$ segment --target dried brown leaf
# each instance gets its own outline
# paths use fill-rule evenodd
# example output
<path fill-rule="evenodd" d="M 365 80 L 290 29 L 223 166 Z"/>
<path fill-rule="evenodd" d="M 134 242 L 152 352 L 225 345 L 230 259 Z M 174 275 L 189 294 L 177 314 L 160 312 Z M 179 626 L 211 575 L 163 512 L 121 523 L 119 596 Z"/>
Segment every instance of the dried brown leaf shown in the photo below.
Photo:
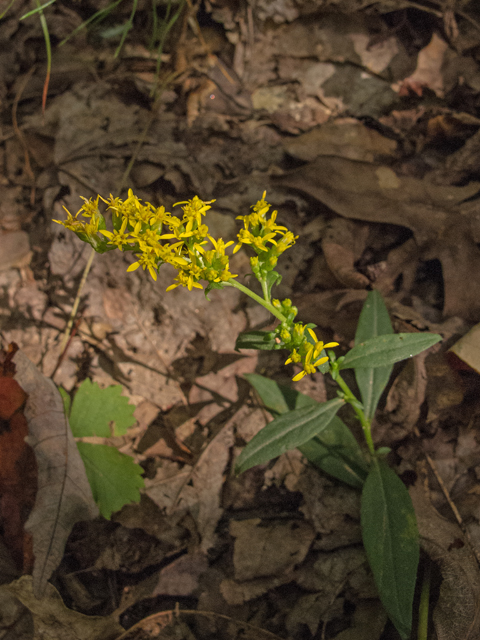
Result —
<path fill-rule="evenodd" d="M 51 380 L 42 375 L 20 350 L 13 356 L 16 367 L 15 379 L 28 395 L 25 412 L 30 434 L 27 440 L 35 452 L 38 468 L 38 490 L 34 507 L 24 528 L 32 534 L 35 559 L 33 574 L 33 584 L 36 597 L 40 598 L 45 591 L 48 579 L 61 560 L 67 539 L 74 524 L 79 521 L 94 518 L 98 513 L 86 475 L 85 469 L 73 437 L 64 411 L 62 398 Z"/>
<path fill-rule="evenodd" d="M 23 576 L 19 579 L 2 588 L 16 597 L 33 615 L 34 627 L 34 640 L 40 640 L 44 638 L 51 640 L 112 640 L 117 637 L 123 632 L 123 628 L 111 617 L 89 616 L 67 609 L 56 589 L 50 584 L 46 584 L 45 595 L 41 600 L 34 595 L 34 584 L 31 576 Z"/>
<path fill-rule="evenodd" d="M 421 484 L 417 484 L 409 489 L 414 506 L 420 533 L 422 547 L 439 567 L 442 575 L 439 598 L 433 613 L 433 620 L 438 640 L 477 640 L 480 635 L 480 571 L 474 555 L 468 545 L 464 543 L 461 529 L 455 524 L 440 516 L 430 503 Z"/>

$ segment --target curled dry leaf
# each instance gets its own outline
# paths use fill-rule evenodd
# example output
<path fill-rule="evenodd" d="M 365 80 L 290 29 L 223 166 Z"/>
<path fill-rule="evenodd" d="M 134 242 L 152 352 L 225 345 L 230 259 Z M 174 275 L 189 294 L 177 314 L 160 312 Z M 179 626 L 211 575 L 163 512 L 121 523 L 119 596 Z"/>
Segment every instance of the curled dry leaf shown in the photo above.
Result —
<path fill-rule="evenodd" d="M 57 590 L 50 584 L 45 585 L 45 597 L 40 601 L 34 594 L 34 582 L 30 576 L 24 576 L 6 586 L 2 587 L 17 598 L 32 613 L 35 631 L 34 639 L 47 638 L 51 640 L 112 640 L 122 633 L 123 629 L 112 617 L 88 616 L 69 609 L 65 606 Z"/>
<path fill-rule="evenodd" d="M 45 591 L 48 579 L 61 560 L 66 542 L 72 528 L 76 522 L 96 517 L 98 513 L 86 475 L 85 469 L 64 412 L 63 402 L 59 392 L 51 380 L 42 375 L 21 351 L 17 351 L 13 359 L 16 369 L 15 379 L 28 396 L 25 408 L 25 416 L 28 423 L 29 435 L 26 440 L 33 449 L 36 457 L 38 469 L 38 490 L 34 507 L 25 526 L 33 537 L 33 548 L 35 559 L 33 574 L 33 586 L 36 597 L 41 598 Z"/>
<path fill-rule="evenodd" d="M 468 545 L 464 543 L 462 531 L 457 525 L 440 516 L 428 500 L 421 483 L 417 482 L 415 486 L 410 488 L 410 493 L 415 510 L 423 549 L 440 568 L 442 579 L 438 601 L 433 612 L 433 621 L 438 640 L 477 640 L 480 636 L 480 570 L 474 555 Z"/>

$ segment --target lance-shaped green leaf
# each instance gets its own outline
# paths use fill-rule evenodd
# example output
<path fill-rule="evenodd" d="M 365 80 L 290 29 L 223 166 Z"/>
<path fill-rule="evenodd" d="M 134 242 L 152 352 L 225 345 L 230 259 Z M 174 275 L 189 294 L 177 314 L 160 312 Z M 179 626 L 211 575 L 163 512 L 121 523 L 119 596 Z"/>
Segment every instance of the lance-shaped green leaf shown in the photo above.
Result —
<path fill-rule="evenodd" d="M 243 349 L 272 350 L 276 348 L 275 338 L 272 336 L 272 332 L 256 331 L 241 333 L 236 340 L 235 348 L 236 350 Z"/>
<path fill-rule="evenodd" d="M 394 471 L 382 459 L 376 459 L 365 482 L 362 493 L 361 510 L 361 519 L 363 542 L 382 604 L 403 640 L 410 637 L 412 618 L 412 607 L 419 557 L 419 537 L 414 510 L 408 491 Z"/>
<path fill-rule="evenodd" d="M 413 356 L 431 347 L 442 339 L 441 335 L 430 333 L 402 333 L 398 334 L 381 336 L 369 339 L 353 347 L 346 355 L 339 369 L 356 368 L 370 368 L 383 367 Z"/>
<path fill-rule="evenodd" d="M 261 464 L 280 455 L 286 451 L 300 446 L 325 429 L 343 404 L 343 399 L 337 398 L 327 402 L 301 408 L 281 415 L 268 424 L 258 433 L 252 439 L 245 447 L 237 460 L 236 469 L 238 473 L 242 472 L 256 465 Z"/>
<path fill-rule="evenodd" d="M 379 291 L 373 290 L 368 295 L 359 318 L 355 339 L 356 345 L 378 336 L 393 334 L 393 330 L 387 309 Z M 356 381 L 360 391 L 366 417 L 371 420 L 374 415 L 382 393 L 388 383 L 392 371 L 393 365 L 382 367 L 355 368 Z"/>
<path fill-rule="evenodd" d="M 337 479 L 355 488 L 361 489 L 368 473 L 368 467 L 361 448 L 347 425 L 336 415 L 321 433 L 298 448 L 310 463 Z"/>
<path fill-rule="evenodd" d="M 317 436 L 298 447 L 302 454 L 308 459 L 310 463 L 332 476 L 356 488 L 361 488 L 367 475 L 368 469 L 362 450 L 350 430 L 341 419 L 336 415 L 318 437 Z M 246 374 L 245 377 L 254 388 L 267 409 L 276 414 L 284 414 L 292 410 L 307 406 L 319 405 L 316 401 L 306 395 L 258 374 Z"/>
<path fill-rule="evenodd" d="M 298 409 L 302 407 L 316 405 L 319 403 L 310 397 L 284 385 L 280 385 L 275 381 L 258 374 L 245 374 L 244 376 L 253 387 L 258 394 L 265 407 L 270 411 L 277 414 L 282 414 L 294 409 Z"/>

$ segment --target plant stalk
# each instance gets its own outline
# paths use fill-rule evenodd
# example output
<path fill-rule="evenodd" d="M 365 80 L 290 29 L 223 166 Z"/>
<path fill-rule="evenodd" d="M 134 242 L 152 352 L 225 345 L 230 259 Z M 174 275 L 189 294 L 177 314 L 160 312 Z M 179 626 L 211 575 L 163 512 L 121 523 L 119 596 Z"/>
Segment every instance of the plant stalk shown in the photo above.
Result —
<path fill-rule="evenodd" d="M 238 289 L 247 295 L 260 304 L 265 308 L 281 322 L 286 322 L 285 316 L 272 305 L 267 299 L 263 299 L 248 288 L 243 285 L 235 280 L 231 279 L 224 283 L 225 285 L 232 286 Z"/>
<path fill-rule="evenodd" d="M 373 457 L 375 454 L 375 449 L 371 432 L 371 422 L 367 419 L 363 410 L 358 407 L 358 401 L 346 383 L 341 376 L 338 371 L 335 379 L 345 395 L 344 400 L 351 405 L 357 416 L 361 424 L 368 448 Z"/>
<path fill-rule="evenodd" d="M 429 559 L 427 559 L 424 572 L 420 596 L 418 628 L 417 640 L 427 640 L 428 636 L 429 601 L 430 601 L 431 571 L 431 564 Z"/>

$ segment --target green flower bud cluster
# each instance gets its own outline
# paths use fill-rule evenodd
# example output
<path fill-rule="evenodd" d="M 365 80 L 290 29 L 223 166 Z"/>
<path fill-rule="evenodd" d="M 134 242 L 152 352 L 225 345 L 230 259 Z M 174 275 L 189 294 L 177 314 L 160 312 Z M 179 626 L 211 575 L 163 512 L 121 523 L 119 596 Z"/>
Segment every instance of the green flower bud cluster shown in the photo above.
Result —
<path fill-rule="evenodd" d="M 285 319 L 275 330 L 275 337 L 279 348 L 284 348 L 290 351 L 290 356 L 284 364 L 295 363 L 301 363 L 303 366 L 303 370 L 294 376 L 292 380 L 297 381 L 301 379 L 306 375 L 316 372 L 317 368 L 329 360 L 328 356 L 325 353 L 325 349 L 338 346 L 338 342 L 330 342 L 326 344 L 319 340 L 313 330 L 316 325 L 310 324 L 295 323 L 294 319 L 299 311 L 292 303 L 290 299 L 286 299 L 282 301 L 276 300 L 272 301 L 273 306 L 281 312 Z"/>

